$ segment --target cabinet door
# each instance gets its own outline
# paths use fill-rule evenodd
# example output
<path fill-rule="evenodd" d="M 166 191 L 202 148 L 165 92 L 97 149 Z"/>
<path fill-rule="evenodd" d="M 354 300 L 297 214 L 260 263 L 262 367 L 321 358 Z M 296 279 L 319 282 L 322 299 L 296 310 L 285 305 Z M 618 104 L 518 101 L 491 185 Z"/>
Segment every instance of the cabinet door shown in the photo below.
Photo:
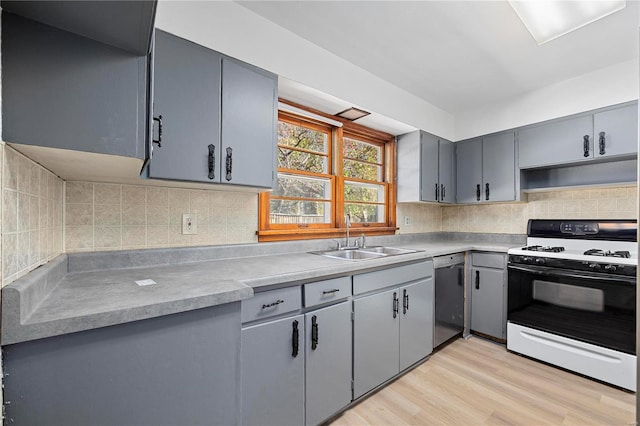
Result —
<path fill-rule="evenodd" d="M 354 368 L 354 400 L 399 373 L 399 324 L 401 312 L 394 314 L 394 295 L 401 307 L 401 297 L 397 288 L 354 300 L 354 350 L 353 362 Z"/>
<path fill-rule="evenodd" d="M 455 172 L 454 149 L 454 144 L 449 141 L 441 139 L 439 142 L 439 172 L 440 194 L 440 202 L 449 203 L 455 203 Z"/>
<path fill-rule="evenodd" d="M 515 136 L 514 132 L 484 137 L 482 147 L 483 183 L 481 189 L 481 199 L 485 201 L 511 201 L 515 199 Z"/>
<path fill-rule="evenodd" d="M 434 304 L 434 282 L 433 277 L 399 288 L 401 300 L 400 307 L 400 371 L 404 370 L 432 352 L 433 346 Z"/>
<path fill-rule="evenodd" d="M 215 52 L 170 34 L 156 30 L 154 54 L 154 117 L 162 116 L 162 147 L 153 146 L 149 168 L 149 177 L 155 178 L 207 182 L 220 182 L 219 160 L 220 152 L 219 124 L 220 102 L 220 82 L 221 56 Z M 212 175 L 213 179 L 209 179 L 209 145 L 214 145 L 215 169 Z M 156 125 L 156 138 L 158 125 Z"/>
<path fill-rule="evenodd" d="M 558 121 L 533 127 L 529 127 L 518 131 L 519 155 L 519 168 L 527 168 L 549 165 L 570 163 L 588 160 L 593 158 L 593 130 L 592 115 L 587 115 Z M 588 136 L 587 155 L 585 156 L 585 144 L 583 139 Z"/>
<path fill-rule="evenodd" d="M 504 271 L 495 269 L 472 268 L 472 279 L 471 283 L 472 287 L 471 302 L 471 329 L 475 331 L 502 339 L 504 339 L 505 322 L 504 313 Z"/>
<path fill-rule="evenodd" d="M 420 140 L 420 171 L 421 193 L 421 201 L 439 201 L 439 193 L 438 167 L 438 138 L 421 131 Z"/>
<path fill-rule="evenodd" d="M 638 103 L 624 107 L 594 114 L 594 131 L 595 145 L 594 154 L 595 158 L 637 153 L 638 127 Z"/>
<path fill-rule="evenodd" d="M 484 192 L 482 187 L 483 183 L 482 174 L 482 138 L 466 142 L 455 144 L 456 162 L 456 201 L 459 203 L 470 203 L 482 201 Z"/>
<path fill-rule="evenodd" d="M 325 420 L 351 402 L 352 352 L 351 302 L 344 302 L 305 314 L 306 334 L 306 346 L 305 350 L 306 362 L 306 425 L 310 426 L 318 424 Z"/>
<path fill-rule="evenodd" d="M 275 151 L 277 142 L 276 132 L 277 120 L 277 80 L 274 75 L 246 64 L 242 64 L 229 58 L 224 58 L 222 64 L 222 165 L 224 169 L 221 176 L 222 183 L 271 188 L 273 180 Z"/>
<path fill-rule="evenodd" d="M 304 315 L 296 316 L 244 328 L 241 333 L 242 353 L 241 373 L 242 389 L 242 425 L 304 425 L 304 362 L 305 338 Z M 297 325 L 298 352 L 293 352 Z"/>
<path fill-rule="evenodd" d="M 2 137 L 7 142 L 138 158 L 145 158 L 145 128 L 142 124 L 146 115 L 146 57 L 133 54 L 111 46 L 8 13 L 2 12 Z"/>

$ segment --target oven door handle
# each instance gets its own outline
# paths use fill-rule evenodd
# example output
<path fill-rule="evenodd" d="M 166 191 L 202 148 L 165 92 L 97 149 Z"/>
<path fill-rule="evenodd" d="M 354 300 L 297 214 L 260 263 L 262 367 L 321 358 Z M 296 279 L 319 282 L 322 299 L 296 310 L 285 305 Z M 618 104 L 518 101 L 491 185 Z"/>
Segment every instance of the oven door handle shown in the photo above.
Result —
<path fill-rule="evenodd" d="M 610 280 L 628 283 L 628 284 L 636 285 L 636 277 L 606 274 L 600 274 L 587 271 L 581 271 L 577 272 L 560 269 L 537 266 L 520 266 L 511 264 L 507 266 L 509 270 L 514 270 L 548 276 L 564 277 L 581 279 L 600 280 Z"/>

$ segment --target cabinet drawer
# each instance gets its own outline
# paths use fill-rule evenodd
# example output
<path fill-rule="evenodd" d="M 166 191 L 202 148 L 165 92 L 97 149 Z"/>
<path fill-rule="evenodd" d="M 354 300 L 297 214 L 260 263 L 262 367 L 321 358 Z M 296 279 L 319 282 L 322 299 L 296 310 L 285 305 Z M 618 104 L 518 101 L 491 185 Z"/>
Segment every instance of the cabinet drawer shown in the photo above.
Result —
<path fill-rule="evenodd" d="M 476 266 L 500 269 L 504 269 L 505 265 L 505 255 L 501 254 L 493 253 L 472 253 L 472 265 Z"/>
<path fill-rule="evenodd" d="M 429 277 L 433 275 L 433 261 L 428 261 L 409 265 L 397 267 L 393 267 L 384 270 L 357 275 L 353 276 L 353 291 L 354 295 L 372 291 L 421 279 Z"/>
<path fill-rule="evenodd" d="M 299 310 L 301 307 L 301 289 L 299 285 L 291 287 L 268 291 L 261 293 L 257 293 L 253 298 L 242 301 L 241 310 L 241 318 L 243 323 L 266 318 L 282 314 Z"/>
<path fill-rule="evenodd" d="M 351 295 L 351 277 L 342 277 L 338 278 L 311 283 L 304 285 L 304 303 L 305 307 L 308 307 L 333 301 L 343 299 Z"/>

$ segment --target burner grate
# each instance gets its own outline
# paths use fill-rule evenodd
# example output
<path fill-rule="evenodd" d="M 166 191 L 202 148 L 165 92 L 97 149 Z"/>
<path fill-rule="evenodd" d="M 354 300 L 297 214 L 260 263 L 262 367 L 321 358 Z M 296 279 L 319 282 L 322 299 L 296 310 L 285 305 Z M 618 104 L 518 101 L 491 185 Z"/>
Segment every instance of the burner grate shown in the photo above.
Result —
<path fill-rule="evenodd" d="M 629 251 L 607 251 L 600 249 L 590 249 L 586 251 L 585 250 L 584 255 L 597 256 L 608 257 L 627 258 L 631 257 Z"/>
<path fill-rule="evenodd" d="M 523 248 L 522 250 L 529 251 L 546 252 L 550 252 L 557 253 L 562 252 L 566 249 L 565 248 L 560 246 L 546 246 L 546 247 L 538 245 L 534 245 L 532 246 L 528 246 Z"/>

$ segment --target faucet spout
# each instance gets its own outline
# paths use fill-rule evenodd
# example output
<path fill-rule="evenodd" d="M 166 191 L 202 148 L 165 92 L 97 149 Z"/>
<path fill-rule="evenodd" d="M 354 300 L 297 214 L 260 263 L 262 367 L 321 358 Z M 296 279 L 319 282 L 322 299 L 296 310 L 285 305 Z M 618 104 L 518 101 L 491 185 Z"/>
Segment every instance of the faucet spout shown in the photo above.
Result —
<path fill-rule="evenodd" d="M 346 242 L 345 247 L 349 247 L 349 236 L 351 224 L 351 218 L 350 214 L 347 214 L 346 217 Z"/>

